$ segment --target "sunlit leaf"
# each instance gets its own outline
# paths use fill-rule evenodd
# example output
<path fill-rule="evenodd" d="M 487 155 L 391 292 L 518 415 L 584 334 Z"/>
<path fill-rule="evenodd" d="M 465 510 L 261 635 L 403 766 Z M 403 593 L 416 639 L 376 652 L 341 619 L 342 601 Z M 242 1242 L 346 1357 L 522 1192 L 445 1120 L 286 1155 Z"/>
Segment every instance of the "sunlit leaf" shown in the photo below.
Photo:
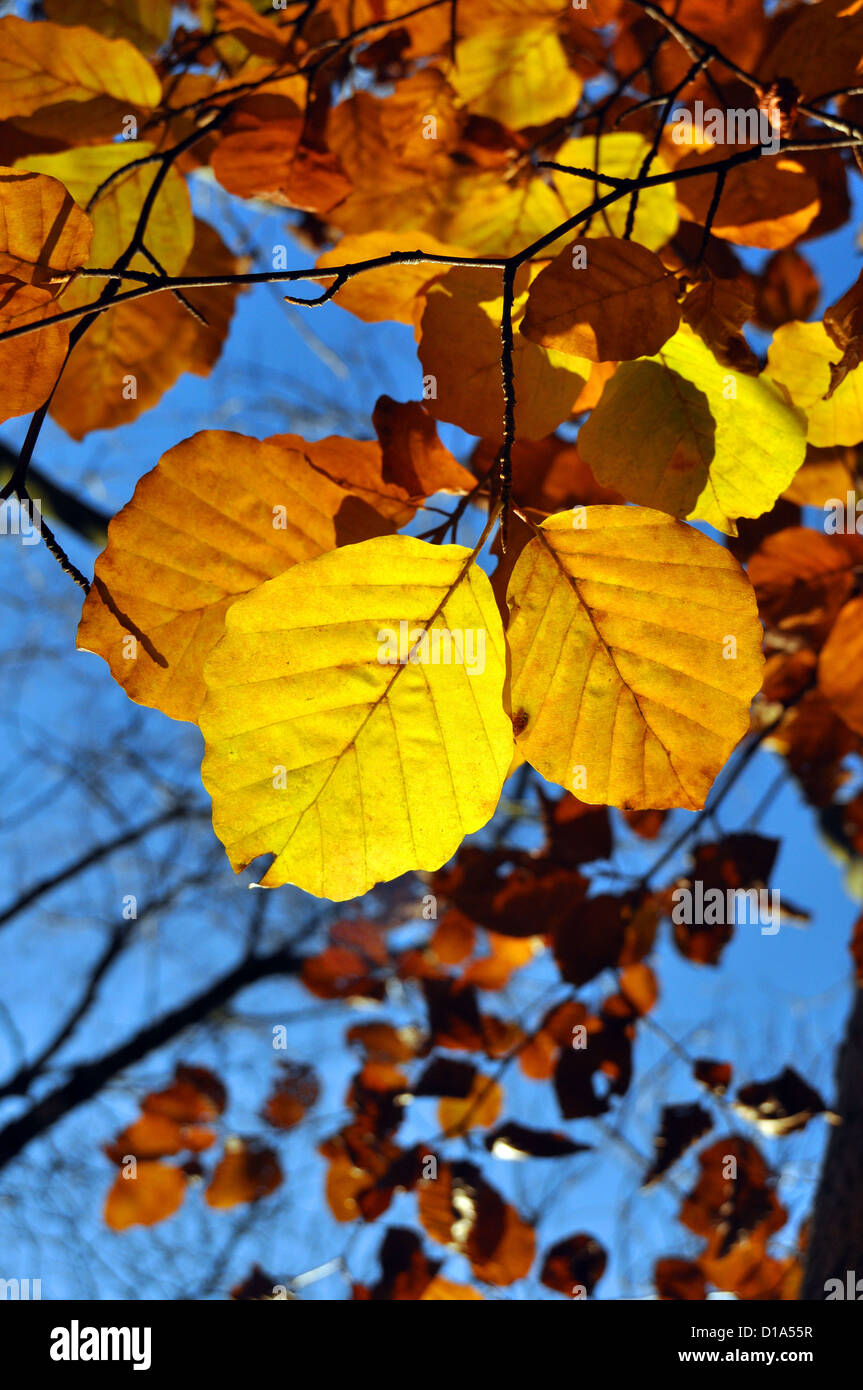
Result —
<path fill-rule="evenodd" d="M 406 537 L 382 537 L 310 561 L 261 586 L 228 610 L 225 635 L 204 670 L 208 693 L 199 718 L 207 746 L 202 777 L 213 799 L 214 825 L 237 871 L 265 852 L 275 856 L 261 883 L 268 888 L 287 881 L 339 902 L 410 869 L 439 867 L 454 852 L 464 835 L 484 824 L 493 813 L 511 757 L 512 729 L 500 703 L 504 674 L 502 632 L 488 581 L 462 546 L 437 547 Z M 424 640 L 432 660 L 421 660 Z"/>
<path fill-rule="evenodd" d="M 584 527 L 576 529 L 579 513 L 564 513 L 547 520 L 522 554 L 512 576 L 508 598 L 512 615 L 507 637 L 512 659 L 511 701 L 521 748 L 529 762 L 551 781 L 573 787 L 586 802 L 642 808 L 702 806 L 713 780 L 748 726 L 748 708 L 762 678 L 761 631 L 749 582 L 728 553 L 698 532 L 648 509 L 598 507 L 583 510 Z"/>

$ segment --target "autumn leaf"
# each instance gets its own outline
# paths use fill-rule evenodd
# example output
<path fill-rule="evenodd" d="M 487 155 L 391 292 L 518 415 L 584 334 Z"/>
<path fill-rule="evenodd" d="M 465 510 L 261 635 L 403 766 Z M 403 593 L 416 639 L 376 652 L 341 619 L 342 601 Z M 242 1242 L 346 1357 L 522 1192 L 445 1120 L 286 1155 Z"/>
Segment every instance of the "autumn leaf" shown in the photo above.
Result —
<path fill-rule="evenodd" d="M 818 683 L 821 691 L 848 727 L 863 735 L 863 597 L 851 599 L 840 611 L 830 634 L 820 654 L 818 668 Z"/>
<path fill-rule="evenodd" d="M 626 360 L 655 353 L 677 330 L 680 316 L 674 278 L 667 273 L 659 258 L 642 246 L 612 237 L 597 237 L 563 250 L 538 276 L 531 287 L 521 332 L 543 346 L 595 362 Z M 582 252 L 584 264 L 577 258 Z"/>
<path fill-rule="evenodd" d="M 463 1136 L 474 1128 L 490 1128 L 498 1118 L 503 1104 L 503 1092 L 499 1082 L 478 1072 L 474 1078 L 470 1092 L 462 1099 L 447 1098 L 440 1101 L 438 1108 L 438 1125 L 448 1138 Z"/>
<path fill-rule="evenodd" d="M 777 250 L 789 246 L 805 233 L 819 212 L 820 204 L 818 185 L 798 160 L 778 155 L 748 163 L 729 170 L 711 227 L 713 234 L 739 245 Z M 704 225 L 707 221 L 715 186 L 715 173 L 701 177 L 691 177 L 681 180 L 676 186 L 678 202 L 684 216 Z M 734 147 L 711 146 L 686 156 L 675 168 L 682 170 L 697 169 L 701 163 L 714 163 L 734 152 Z"/>
<path fill-rule="evenodd" d="M 89 219 L 76 205 L 67 189 L 58 179 L 12 168 L 0 168 L 0 275 L 38 286 L 65 279 L 70 272 L 86 263 L 93 234 L 93 226 Z"/>
<path fill-rule="evenodd" d="M 203 1198 L 210 1208 L 225 1210 L 238 1205 L 255 1202 L 272 1193 L 284 1180 L 276 1154 L 269 1148 L 258 1143 L 239 1139 L 231 1139 L 226 1142 L 225 1151 L 214 1172 Z"/>
<path fill-rule="evenodd" d="M 3 395 L 0 404 L 0 421 L 38 409 L 48 397 L 65 360 L 69 337 L 68 324 L 48 324 L 39 331 L 0 344 L 0 372 L 3 382 Z M 49 318 L 56 312 L 56 302 L 50 290 L 0 276 L 0 332 Z"/>
<path fill-rule="evenodd" d="M 133 241 L 146 199 L 157 173 L 157 166 L 148 160 L 155 150 L 149 142 L 125 140 L 117 143 L 90 146 L 51 154 L 30 155 L 17 161 L 15 167 L 50 176 L 60 181 L 92 221 L 94 230 L 88 265 L 104 269 L 114 266 Z M 194 224 L 189 193 L 184 180 L 175 168 L 169 168 L 161 181 L 146 223 L 146 247 L 169 275 L 181 273 L 194 243 Z M 92 302 L 102 291 L 105 284 L 97 279 L 78 280 L 64 297 L 64 307 L 74 307 Z M 152 271 L 152 263 L 139 250 L 129 259 L 129 269 Z"/>
<path fill-rule="evenodd" d="M 167 40 L 170 32 L 172 7 L 169 0 L 44 0 L 44 9 L 48 19 L 56 24 L 76 26 L 84 24 L 106 37 L 127 39 L 145 53 L 151 53 Z"/>
<path fill-rule="evenodd" d="M 847 373 L 836 389 L 831 391 L 833 366 L 839 363 L 842 353 L 822 323 L 791 322 L 778 328 L 768 351 L 767 373 L 785 392 L 790 400 L 804 412 L 808 423 L 807 438 L 814 446 L 853 445 L 863 440 L 863 367 L 859 366 Z"/>
<path fill-rule="evenodd" d="M 554 157 L 555 164 L 590 171 L 598 171 L 612 179 L 636 178 L 651 146 L 645 136 L 632 132 L 614 132 L 601 135 L 597 141 L 592 135 L 568 140 L 559 148 Z M 653 250 L 662 248 L 674 235 L 679 219 L 673 184 L 667 183 L 642 190 L 638 198 L 632 233 L 634 241 Z M 574 215 L 590 204 L 594 197 L 601 197 L 609 192 L 608 184 L 600 184 L 595 188 L 593 180 L 554 169 L 554 185 L 567 212 Z M 622 238 L 626 230 L 629 199 L 625 196 L 612 203 L 593 220 L 590 231 L 593 236 L 612 236 Z M 650 164 L 651 175 L 669 173 L 669 166 L 659 153 Z"/>
<path fill-rule="evenodd" d="M 548 1159 L 565 1158 L 581 1152 L 589 1151 L 590 1146 L 581 1144 L 558 1132 L 536 1130 L 514 1122 L 503 1124 L 485 1139 L 485 1146 L 495 1158 L 507 1160 Z"/>
<path fill-rule="evenodd" d="M 548 25 L 527 23 L 520 17 L 500 19 L 477 34 L 463 39 L 456 45 L 453 64 L 447 75 L 457 97 L 475 113 L 495 119 L 515 129 L 541 125 L 575 109 L 583 84 L 569 65 L 558 35 Z"/>
<path fill-rule="evenodd" d="M 551 781 L 575 788 L 583 801 L 642 809 L 703 805 L 711 783 L 748 727 L 748 705 L 759 687 L 762 666 L 761 635 L 752 590 L 734 559 L 706 537 L 649 509 L 584 508 L 584 528 L 574 528 L 580 514 L 564 513 L 547 520 L 519 558 L 507 594 L 512 616 L 507 638 L 512 660 L 511 708 L 524 718 L 518 742 L 529 762 Z"/>
<path fill-rule="evenodd" d="M 473 477 L 440 441 L 434 421 L 420 402 L 398 402 L 387 396 L 381 396 L 376 403 L 372 415 L 372 422 L 381 445 L 381 474 L 384 485 L 402 487 L 411 499 L 425 499 L 437 493 L 463 494 L 472 490 L 475 485 Z"/>
<path fill-rule="evenodd" d="M 698 1103 L 663 1106 L 660 1129 L 654 1140 L 654 1157 L 642 1181 L 642 1187 L 648 1187 L 659 1180 L 693 1144 L 712 1128 L 713 1122 L 709 1113 Z"/>
<path fill-rule="evenodd" d="M 384 403 L 391 398 L 381 397 L 375 408 L 381 437 L 378 441 L 349 439 L 333 435 L 317 441 L 307 441 L 297 434 L 273 435 L 267 442 L 289 449 L 301 451 L 313 469 L 378 512 L 398 528 L 412 519 L 420 502 L 436 491 L 462 492 L 473 485 L 472 478 L 440 443 L 433 422 L 418 402 L 405 403 L 394 410 Z"/>
<path fill-rule="evenodd" d="M 116 306 L 110 314 L 100 314 L 69 359 L 51 403 L 51 415 L 76 440 L 93 430 L 128 423 L 155 404 L 184 370 L 206 377 L 218 359 L 229 329 L 238 287 L 229 285 L 212 288 L 206 296 L 206 323 L 191 313 L 188 307 L 173 296 L 159 294 Z M 242 265 L 229 253 L 214 228 L 196 218 L 194 226 L 195 241 L 183 274 L 239 274 Z M 192 305 L 201 298 L 194 291 L 185 298 Z"/>
<path fill-rule="evenodd" d="M 495 437 L 501 430 L 500 323 L 503 300 L 499 277 L 489 270 L 454 268 L 428 289 L 422 321 L 418 353 L 425 377 L 431 379 L 432 393 L 425 404 L 434 417 L 456 423 L 471 434 Z M 517 332 L 514 348 L 515 419 L 518 437 L 533 439 L 547 435 L 570 414 L 591 367 L 578 356 L 540 347 Z M 519 327 L 528 299 L 528 274 L 518 280 L 513 316 L 513 328 Z M 452 349 L 457 340 L 461 350 L 456 354 Z"/>
<path fill-rule="evenodd" d="M 771 1136 L 783 1136 L 803 1129 L 812 1117 L 825 1112 L 826 1107 L 820 1094 L 792 1068 L 786 1066 L 777 1076 L 763 1082 L 754 1082 L 740 1088 L 734 1106 L 736 1111 L 759 1128 L 764 1133 Z M 828 1115 L 831 1120 L 837 1117 Z"/>
<path fill-rule="evenodd" d="M 558 1242 L 545 1254 L 540 1278 L 543 1285 L 572 1298 L 582 1298 L 590 1296 L 605 1270 L 607 1259 L 606 1252 L 593 1237 L 579 1233 Z"/>
<path fill-rule="evenodd" d="M 859 54 L 863 36 L 863 13 L 858 6 L 848 0 L 823 0 L 816 10 L 806 5 L 794 9 L 789 16 L 789 22 L 777 36 L 777 40 L 765 55 L 765 78 L 782 77 L 793 79 L 799 89 L 806 93 L 808 100 L 817 105 L 821 94 L 854 85 L 859 71 Z"/>
<path fill-rule="evenodd" d="M 266 1101 L 263 1112 L 264 1118 L 277 1129 L 286 1130 L 294 1128 L 318 1099 L 320 1086 L 313 1068 L 304 1064 L 282 1062 L 280 1066 L 280 1073 L 273 1091 Z"/>
<path fill-rule="evenodd" d="M 135 1225 L 152 1226 L 170 1217 L 178 1210 L 185 1196 L 187 1179 L 181 1168 L 155 1161 L 138 1161 L 134 1176 L 119 1172 L 109 1192 L 104 1209 L 104 1221 L 111 1230 L 121 1231 Z"/>
<path fill-rule="evenodd" d="M 500 1286 L 508 1286 L 528 1273 L 535 1255 L 535 1237 L 532 1227 L 486 1182 L 472 1163 L 440 1165 L 437 1178 L 418 1184 L 419 1216 L 425 1230 L 436 1242 L 466 1255 L 476 1277 L 485 1282 Z"/>
<path fill-rule="evenodd" d="M 267 887 L 290 881 L 317 895 L 341 901 L 411 868 L 437 869 L 454 852 L 464 835 L 484 824 L 494 810 L 511 757 L 511 727 L 500 703 L 504 672 L 502 632 L 488 581 L 463 546 L 434 546 L 408 537 L 384 537 L 351 546 L 294 568 L 235 603 L 226 615 L 226 632 L 204 669 L 208 693 L 199 718 L 207 748 L 201 775 L 213 799 L 214 825 L 237 872 L 262 853 L 275 855 L 261 883 Z M 431 660 L 422 660 L 425 640 Z"/>
<path fill-rule="evenodd" d="M 737 518 L 758 516 L 769 510 L 792 480 L 806 453 L 803 419 L 768 378 L 728 372 L 691 328 L 684 326 L 651 358 L 622 364 L 606 387 L 600 402 L 579 433 L 579 448 L 600 483 L 620 489 L 629 500 L 666 511 L 673 516 L 705 521 L 726 534 L 735 535 Z"/>
<path fill-rule="evenodd" d="M 181 1064 L 177 1065 L 173 1082 L 162 1091 L 148 1093 L 142 1103 L 142 1110 L 147 1113 L 167 1117 L 183 1125 L 209 1121 L 222 1114 L 227 1103 L 227 1094 L 223 1083 L 214 1073 L 203 1067 Z"/>
<path fill-rule="evenodd" d="M 389 526 L 371 508 L 316 472 L 300 452 L 225 431 L 204 431 L 169 450 L 152 471 L 141 478 L 131 502 L 111 520 L 107 547 L 96 560 L 95 581 L 83 607 L 77 646 L 102 656 L 130 698 L 181 719 L 195 719 L 204 696 L 203 667 L 206 656 L 224 632 L 225 615 L 233 600 L 295 564 L 344 543 L 384 532 Z M 176 567 L 177 534 L 183 535 L 183 566 Z"/>
<path fill-rule="evenodd" d="M 86 27 L 65 28 L 51 23 L 26 22 L 12 14 L 0 20 L 0 119 L 28 115 L 42 107 L 63 101 L 82 102 L 103 93 L 140 107 L 154 107 L 159 104 L 161 90 L 157 76 L 150 64 L 124 39 L 107 39 Z"/>

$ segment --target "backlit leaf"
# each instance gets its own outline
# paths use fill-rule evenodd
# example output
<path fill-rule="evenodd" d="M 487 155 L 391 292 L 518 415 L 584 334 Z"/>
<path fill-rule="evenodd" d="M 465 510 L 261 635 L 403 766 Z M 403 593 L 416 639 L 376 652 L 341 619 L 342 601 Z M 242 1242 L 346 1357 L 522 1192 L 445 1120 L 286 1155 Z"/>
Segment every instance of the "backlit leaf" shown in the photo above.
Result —
<path fill-rule="evenodd" d="M 767 373 L 787 394 L 791 401 L 804 412 L 808 423 L 807 439 L 815 446 L 852 445 L 863 441 L 863 366 L 850 371 L 831 394 L 831 366 L 839 363 L 842 353 L 822 323 L 791 322 L 778 328 L 768 351 Z"/>
<path fill-rule="evenodd" d="M 203 431 L 171 449 L 139 482 L 132 500 L 109 523 L 108 545 L 96 561 L 94 583 L 83 607 L 77 646 L 101 655 L 130 697 L 179 719 L 195 719 L 204 695 L 202 668 L 206 656 L 223 632 L 225 613 L 234 599 L 296 563 L 343 543 L 380 533 L 388 526 L 370 507 L 315 472 L 299 452 L 226 431 Z M 177 535 L 183 536 L 182 567 L 177 564 Z"/>
<path fill-rule="evenodd" d="M 790 405 L 768 377 L 729 372 L 690 328 L 683 325 L 654 358 L 622 364 L 605 388 L 603 396 L 579 434 L 579 448 L 600 483 L 621 490 L 629 500 L 663 510 L 673 516 L 705 521 L 727 534 L 736 535 L 736 518 L 758 516 L 769 510 L 793 478 L 804 457 L 806 445 L 802 415 Z"/>
<path fill-rule="evenodd" d="M 529 292 L 527 307 L 521 328 L 522 334 L 543 346 L 595 362 L 614 361 L 652 355 L 676 332 L 680 317 L 674 277 L 669 275 L 658 258 L 640 244 L 611 237 L 595 237 L 582 244 L 587 261 L 583 267 L 575 261 L 577 245 L 563 250 L 537 277 Z"/>
<path fill-rule="evenodd" d="M 451 422 L 475 435 L 499 437 L 502 425 L 500 318 L 503 303 L 500 277 L 492 270 L 454 268 L 428 289 L 418 352 L 425 377 L 433 377 L 434 393 L 426 403 L 430 414 Z M 543 348 L 516 331 L 514 347 L 515 417 L 518 437 L 536 439 L 547 435 L 571 413 L 575 401 L 590 372 L 590 365 L 579 357 Z M 517 331 L 527 303 L 528 277 L 524 274 L 517 283 L 518 297 L 514 305 L 513 324 Z"/>
<path fill-rule="evenodd" d="M 857 733 L 863 734 L 863 597 L 853 599 L 843 607 L 819 657 L 818 674 L 819 688 L 846 724 Z"/>
<path fill-rule="evenodd" d="M 587 170 L 597 170 L 612 178 L 636 178 L 651 147 L 643 135 L 632 132 L 615 132 L 600 136 L 598 143 L 592 135 L 566 141 L 554 155 L 555 163 Z M 643 189 L 639 196 L 632 235 L 635 241 L 654 250 L 661 248 L 674 235 L 679 219 L 673 183 Z M 594 180 L 554 170 L 554 184 L 568 213 L 572 215 L 589 206 L 594 199 L 612 192 L 607 183 L 594 186 Z M 622 237 L 626 228 L 629 200 L 628 195 L 618 199 L 593 218 L 588 235 Z M 651 175 L 668 173 L 668 165 L 658 154 L 650 166 Z"/>
<path fill-rule="evenodd" d="M 160 102 L 161 87 L 153 67 L 124 39 L 108 39 L 86 27 L 65 28 L 51 23 L 27 22 L 13 15 L 0 18 L 0 119 L 12 116 L 25 116 L 44 106 L 63 101 L 81 102 L 102 93 L 119 98 L 133 106 L 154 107 Z"/>
<path fill-rule="evenodd" d="M 512 616 L 507 636 L 512 660 L 512 708 L 523 726 L 517 740 L 528 761 L 549 780 L 575 788 L 581 801 L 640 809 L 702 806 L 712 782 L 748 726 L 748 705 L 759 687 L 762 667 L 761 636 L 752 590 L 735 559 L 705 536 L 650 509 L 600 507 L 584 509 L 584 529 L 574 527 L 578 512 L 549 517 L 519 558 L 507 594 Z"/>
<path fill-rule="evenodd" d="M 59 279 L 87 261 L 93 230 L 90 220 L 76 205 L 67 189 L 56 179 L 18 169 L 0 167 L 0 274 L 38 285 Z"/>
<path fill-rule="evenodd" d="M 521 18 L 507 22 L 502 20 L 459 42 L 456 46 L 453 65 L 447 76 L 457 96 L 474 113 L 492 118 L 515 129 L 541 125 L 574 109 L 578 101 L 582 85 L 576 73 L 569 67 L 561 42 L 552 28 L 539 24 L 525 24 Z"/>
<path fill-rule="evenodd" d="M 381 537 L 299 565 L 235 603 L 226 617 L 226 631 L 204 670 L 209 693 L 199 716 L 207 747 L 202 774 L 213 799 L 214 825 L 237 872 L 262 853 L 275 855 L 261 883 L 267 887 L 290 881 L 317 895 L 342 901 L 413 868 L 436 869 L 451 856 L 465 834 L 482 826 L 493 812 L 511 759 L 511 726 L 500 704 L 504 673 L 502 631 L 488 580 L 463 546 L 433 546 L 409 537 Z"/>

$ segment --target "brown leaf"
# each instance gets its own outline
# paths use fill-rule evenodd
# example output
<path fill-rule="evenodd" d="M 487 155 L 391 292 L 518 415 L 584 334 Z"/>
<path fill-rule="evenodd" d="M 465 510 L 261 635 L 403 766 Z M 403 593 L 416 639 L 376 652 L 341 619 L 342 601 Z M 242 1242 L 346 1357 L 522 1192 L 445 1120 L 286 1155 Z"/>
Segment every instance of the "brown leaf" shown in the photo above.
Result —
<path fill-rule="evenodd" d="M 485 1147 L 495 1158 L 513 1160 L 558 1158 L 571 1156 L 577 1153 L 591 1151 L 591 1146 L 578 1143 L 561 1132 L 534 1129 L 510 1120 L 502 1124 L 484 1139 Z"/>
<path fill-rule="evenodd" d="M 773 1136 L 783 1136 L 804 1128 L 812 1116 L 823 1113 L 826 1108 L 822 1097 L 793 1068 L 785 1067 L 777 1076 L 760 1083 L 755 1082 L 739 1088 L 733 1108 L 764 1133 Z"/>
<path fill-rule="evenodd" d="M 568 246 L 542 270 L 532 285 L 521 330 L 532 342 L 595 362 L 619 361 L 654 355 L 676 331 L 680 320 L 676 282 L 655 254 L 636 242 L 613 237 L 591 237 L 579 246 Z M 585 264 L 573 258 L 578 249 L 585 253 Z"/>
<path fill-rule="evenodd" d="M 218 1209 L 229 1209 L 237 1205 L 255 1202 L 272 1193 L 284 1180 L 277 1157 L 273 1150 L 254 1141 L 231 1139 L 226 1142 L 224 1154 L 213 1174 L 209 1185 L 204 1194 L 204 1199 L 208 1206 Z"/>
<path fill-rule="evenodd" d="M 732 1068 L 730 1064 L 708 1059 L 697 1059 L 693 1066 L 693 1073 L 696 1081 L 712 1092 L 718 1095 L 724 1095 L 730 1085 L 732 1076 Z"/>
<path fill-rule="evenodd" d="M 142 1109 L 146 1112 L 167 1117 L 184 1124 L 207 1122 L 222 1114 L 227 1102 L 227 1093 L 223 1084 L 215 1074 L 206 1068 L 178 1064 L 175 1069 L 175 1080 L 165 1091 L 149 1093 L 142 1102 Z"/>
<path fill-rule="evenodd" d="M 305 1064 L 283 1061 L 279 1063 L 281 1074 L 263 1109 L 262 1117 L 277 1129 L 287 1130 L 296 1126 L 317 1101 L 320 1091 L 320 1086 L 313 1068 Z"/>
<path fill-rule="evenodd" d="M 695 1301 L 705 1300 L 707 1296 L 706 1280 L 703 1272 L 696 1263 L 682 1258 L 667 1257 L 657 1261 L 654 1273 L 654 1281 L 660 1300 Z"/>
<path fill-rule="evenodd" d="M 590 1297 L 604 1272 L 607 1262 L 607 1253 L 593 1237 L 583 1234 L 577 1234 L 560 1241 L 548 1250 L 544 1258 L 540 1279 L 545 1286 L 572 1298 Z"/>
<path fill-rule="evenodd" d="M 474 485 L 473 476 L 461 466 L 439 440 L 436 423 L 420 402 L 398 402 L 384 394 L 375 404 L 372 421 L 381 446 L 382 460 L 382 478 L 385 484 L 402 488 L 414 499 L 425 499 L 439 492 L 462 494 L 471 490 Z"/>
<path fill-rule="evenodd" d="M 755 281 L 754 316 L 758 326 L 771 331 L 793 320 L 807 321 L 814 311 L 819 299 L 820 283 L 813 268 L 798 249 L 787 247 L 774 252 Z"/>
<path fill-rule="evenodd" d="M 647 1188 L 663 1176 L 686 1151 L 693 1144 L 712 1128 L 713 1122 L 709 1112 L 697 1103 L 663 1106 L 660 1130 L 654 1140 L 654 1158 L 642 1182 L 642 1187 Z"/>

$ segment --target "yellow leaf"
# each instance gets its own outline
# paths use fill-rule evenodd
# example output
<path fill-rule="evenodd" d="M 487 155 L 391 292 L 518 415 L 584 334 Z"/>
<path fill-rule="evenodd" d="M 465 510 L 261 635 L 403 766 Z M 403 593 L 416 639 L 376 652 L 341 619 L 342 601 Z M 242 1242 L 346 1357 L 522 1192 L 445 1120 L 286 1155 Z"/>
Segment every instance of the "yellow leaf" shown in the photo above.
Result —
<path fill-rule="evenodd" d="M 519 558 L 509 585 L 510 624 L 508 638 L 512 664 L 511 704 L 518 740 L 527 760 L 547 779 L 575 790 L 581 801 L 636 809 L 701 808 L 716 775 L 747 728 L 749 703 L 761 684 L 761 631 L 753 592 L 736 559 L 701 533 L 650 509 L 597 506 L 549 517 Z"/>
<path fill-rule="evenodd" d="M 161 87 L 154 69 L 133 46 L 123 39 L 108 39 L 86 27 L 68 28 L 48 22 L 28 22 L 10 14 L 0 20 L 0 119 L 27 115 L 44 106 L 63 101 L 85 101 L 95 95 L 104 94 L 122 99 L 132 106 L 155 107 L 160 101 Z"/>
<path fill-rule="evenodd" d="M 501 380 L 501 318 L 503 303 L 500 276 L 495 270 L 455 268 L 428 288 L 418 351 L 424 375 L 433 378 L 433 392 L 425 402 L 430 415 L 456 424 L 471 434 L 498 439 L 502 433 L 503 399 Z M 590 373 L 590 364 L 581 358 L 539 346 L 517 331 L 527 303 L 529 274 L 522 272 L 516 286 L 518 292 L 513 311 L 515 407 L 516 434 L 520 439 L 544 438 L 568 417 Z"/>
<path fill-rule="evenodd" d="M 805 413 L 808 424 L 807 438 L 814 446 L 854 445 L 863 440 L 863 365 L 850 370 L 830 397 L 826 399 L 831 383 L 831 365 L 840 362 L 842 351 L 833 341 L 822 323 L 804 323 L 793 321 L 778 328 L 768 351 L 767 373 Z"/>
<path fill-rule="evenodd" d="M 299 565 L 235 603 L 226 617 L 226 632 L 205 665 L 207 695 L 199 717 L 207 748 L 201 774 L 213 801 L 213 824 L 236 872 L 265 852 L 275 856 L 262 881 L 264 888 L 290 882 L 320 897 L 343 901 L 412 869 L 438 869 L 455 851 L 465 835 L 482 827 L 494 812 L 511 757 L 512 729 L 501 704 L 505 670 L 502 627 L 488 579 L 465 547 L 432 545 L 403 535 L 370 540 Z"/>
<path fill-rule="evenodd" d="M 581 80 L 569 66 L 560 40 L 552 27 L 538 24 L 527 24 L 520 18 L 499 20 L 482 31 L 457 43 L 454 62 L 447 70 L 448 79 L 458 98 L 475 114 L 496 120 L 515 130 L 542 125 L 572 111 L 577 104 L 582 88 Z"/>
<path fill-rule="evenodd" d="M 769 510 L 791 481 L 804 458 L 806 445 L 802 418 L 766 376 L 753 377 L 725 369 L 698 335 L 684 324 L 655 357 L 621 365 L 606 386 L 599 403 L 579 434 L 579 449 L 600 483 L 617 488 L 631 501 L 667 511 L 670 515 L 704 521 L 727 534 L 736 535 L 735 518 L 758 516 Z"/>
<path fill-rule="evenodd" d="M 454 165 L 450 177 L 431 185 L 428 196 L 434 208 L 428 218 L 428 230 L 442 240 L 467 247 L 477 255 L 506 256 L 516 254 L 561 223 L 561 201 L 565 211 L 568 206 L 541 177 L 531 174 L 508 182 L 496 171 L 464 174 Z M 410 225 L 426 225 L 416 222 Z"/>
<path fill-rule="evenodd" d="M 78 148 L 58 153 L 28 156 L 16 161 L 16 169 L 27 169 L 59 179 L 69 191 L 79 207 L 86 210 L 92 196 L 108 178 L 112 179 L 87 213 L 93 222 L 94 232 L 88 265 L 109 269 L 131 243 L 147 195 L 157 171 L 158 164 L 143 164 L 125 171 L 125 166 L 152 153 L 154 148 L 145 141 L 122 141 L 111 144 Z M 180 274 L 193 247 L 194 229 L 190 198 L 184 178 L 171 168 L 160 189 L 147 220 L 146 246 L 170 275 Z M 64 308 L 91 302 L 102 292 L 105 282 L 94 279 L 75 282 L 64 296 Z M 129 268 L 152 271 L 152 265 L 140 252 L 132 258 Z"/>
<path fill-rule="evenodd" d="M 174 447 L 138 483 L 132 501 L 109 522 L 107 547 L 96 560 L 94 582 L 83 608 L 76 645 L 102 657 L 132 700 L 157 708 L 176 719 L 195 720 L 205 692 L 202 674 L 203 661 L 224 630 L 225 613 L 237 597 L 298 563 L 342 543 L 381 533 L 389 525 L 372 510 L 314 470 L 300 452 L 226 431 L 204 431 Z"/>
<path fill-rule="evenodd" d="M 591 136 L 566 141 L 553 158 L 559 164 L 599 171 L 609 177 L 636 178 L 651 146 L 641 134 L 617 132 L 600 137 L 598 159 L 595 138 Z M 632 236 L 636 242 L 655 250 L 664 246 L 676 232 L 679 219 L 673 183 L 644 189 L 639 195 Z M 571 215 L 590 205 L 596 196 L 603 196 L 612 191 L 609 185 L 600 184 L 595 190 L 592 180 L 554 170 L 553 178 L 566 211 Z M 627 193 L 593 218 L 588 234 L 596 236 L 613 235 L 623 237 L 631 197 Z M 668 173 L 668 164 L 658 155 L 651 163 L 650 175 Z"/>
<path fill-rule="evenodd" d="M 76 205 L 68 190 L 56 179 L 22 170 L 2 167 L 0 171 L 0 275 L 10 275 L 21 281 L 39 285 L 60 278 L 86 263 L 93 234 L 92 224 Z"/>
<path fill-rule="evenodd" d="M 677 283 L 654 254 L 637 243 L 611 237 L 596 237 L 565 248 L 537 277 L 530 290 L 521 332 L 536 343 L 595 362 L 617 361 L 652 355 L 675 333 L 681 317 L 676 295 Z"/>
<path fill-rule="evenodd" d="M 818 672 L 818 686 L 845 724 L 856 733 L 863 735 L 863 598 L 854 598 L 842 608 L 819 657 Z"/>

